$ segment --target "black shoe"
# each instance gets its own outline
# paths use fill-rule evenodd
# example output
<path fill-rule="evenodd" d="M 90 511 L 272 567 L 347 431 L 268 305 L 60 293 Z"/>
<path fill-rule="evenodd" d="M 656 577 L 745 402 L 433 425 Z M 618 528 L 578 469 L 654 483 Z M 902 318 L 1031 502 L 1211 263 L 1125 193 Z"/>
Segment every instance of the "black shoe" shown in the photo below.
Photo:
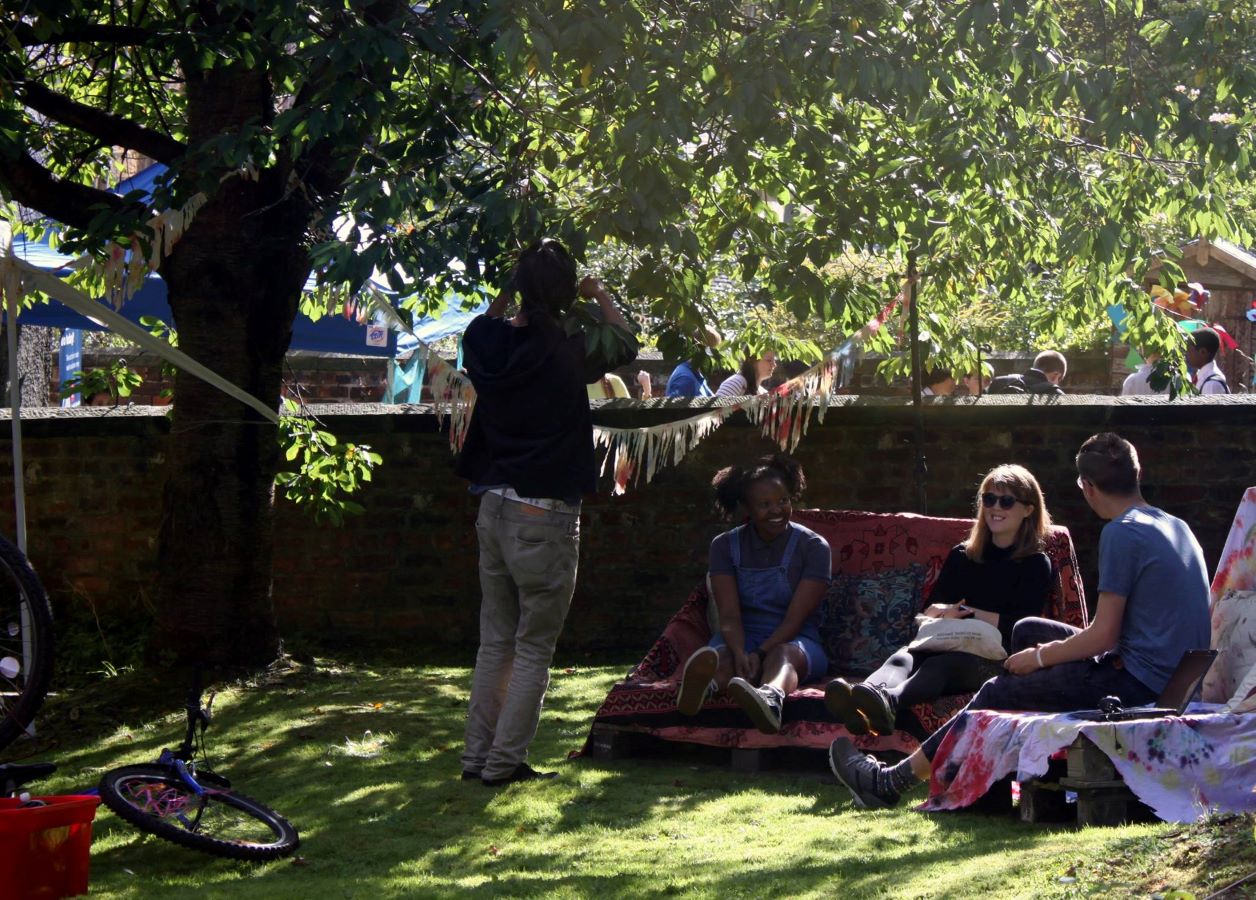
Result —
<path fill-rule="evenodd" d="M 482 784 L 487 787 L 498 787 L 518 782 L 538 780 L 551 780 L 558 777 L 558 772 L 539 772 L 533 769 L 526 762 L 519 764 L 509 776 L 497 779 L 481 779 Z"/>
<path fill-rule="evenodd" d="M 680 713 L 691 716 L 697 714 L 711 695 L 713 690 L 713 679 L 717 671 L 719 663 L 718 651 L 708 646 L 699 648 L 689 657 L 684 666 L 677 697 L 677 708 Z"/>
<path fill-rule="evenodd" d="M 824 698 L 826 706 L 835 719 L 841 723 L 850 734 L 860 736 L 869 734 L 870 730 L 867 718 L 855 703 L 852 694 L 852 685 L 841 678 L 835 678 L 826 685 Z"/>
<path fill-rule="evenodd" d="M 856 749 L 848 738 L 839 738 L 832 743 L 829 750 L 830 768 L 841 784 L 849 790 L 856 805 L 864 809 L 892 808 L 899 802 L 900 796 L 897 792 L 887 787 L 882 788 L 877 785 L 885 779 L 878 777 L 884 765 Z"/>
<path fill-rule="evenodd" d="M 852 701 L 865 718 L 873 734 L 882 735 L 891 735 L 895 731 L 896 705 L 888 693 L 881 687 L 861 682 L 851 688 Z"/>
<path fill-rule="evenodd" d="M 477 771 L 464 770 L 461 774 L 461 781 L 481 781 L 481 773 Z"/>
<path fill-rule="evenodd" d="M 779 689 L 767 685 L 756 688 L 743 678 L 735 677 L 729 681 L 727 691 L 746 713 L 759 731 L 766 734 L 776 734 L 780 732 L 784 695 Z"/>

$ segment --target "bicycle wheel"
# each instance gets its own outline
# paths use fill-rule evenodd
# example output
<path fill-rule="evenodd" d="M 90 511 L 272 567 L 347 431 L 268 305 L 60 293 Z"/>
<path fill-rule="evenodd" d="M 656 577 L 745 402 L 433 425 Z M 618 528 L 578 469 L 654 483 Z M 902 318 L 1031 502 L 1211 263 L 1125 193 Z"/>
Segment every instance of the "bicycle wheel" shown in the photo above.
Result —
<path fill-rule="evenodd" d="M 52 617 L 49 602 L 44 589 L 21 549 L 0 537 L 0 748 L 7 746 L 26 730 L 45 699 L 52 671 L 53 653 Z"/>
<path fill-rule="evenodd" d="M 261 803 L 231 790 L 209 789 L 199 797 L 170 767 L 158 765 L 134 765 L 105 772 L 99 785 L 101 799 L 112 811 L 138 828 L 175 843 L 213 855 L 240 860 L 261 861 L 275 859 L 291 853 L 299 844 L 299 834 L 288 821 Z"/>

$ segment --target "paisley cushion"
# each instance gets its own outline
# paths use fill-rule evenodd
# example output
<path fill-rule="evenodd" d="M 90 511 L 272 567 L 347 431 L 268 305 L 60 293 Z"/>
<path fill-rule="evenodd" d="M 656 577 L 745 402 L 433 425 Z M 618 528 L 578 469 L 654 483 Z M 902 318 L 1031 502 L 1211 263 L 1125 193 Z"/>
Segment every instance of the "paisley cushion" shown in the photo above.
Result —
<path fill-rule="evenodd" d="M 836 574 L 822 602 L 820 633 L 834 672 L 862 677 L 872 673 L 893 653 L 912 639 L 914 628 L 914 618 L 920 607 L 922 587 L 927 573 L 924 565 L 914 564 L 901 568 L 855 574 Z"/>

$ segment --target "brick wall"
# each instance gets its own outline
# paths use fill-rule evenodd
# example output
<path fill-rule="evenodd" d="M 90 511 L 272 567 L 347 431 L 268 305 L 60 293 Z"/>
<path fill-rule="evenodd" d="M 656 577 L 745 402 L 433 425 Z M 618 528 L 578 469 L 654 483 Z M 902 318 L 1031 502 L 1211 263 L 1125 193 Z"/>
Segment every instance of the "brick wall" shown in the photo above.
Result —
<path fill-rule="evenodd" d="M 322 527 L 284 502 L 279 508 L 274 591 L 283 630 L 335 644 L 437 641 L 473 644 L 477 625 L 475 504 L 454 474 L 445 436 L 422 407 L 326 406 L 317 411 L 341 438 L 371 444 L 386 460 L 361 498 L 368 512 L 342 528 Z M 939 515 L 967 516 L 979 477 L 994 464 L 1012 460 L 1030 467 L 1042 481 L 1052 515 L 1072 530 L 1092 603 L 1100 522 L 1085 505 L 1074 482 L 1073 454 L 1085 436 L 1114 429 L 1137 444 L 1144 464 L 1146 497 L 1193 525 L 1213 569 L 1242 491 L 1256 480 L 1256 398 L 1232 396 L 1171 403 L 1157 399 L 1069 396 L 1052 403 L 1022 396 L 931 402 L 922 413 L 928 472 L 928 512 Z M 30 554 L 61 610 L 93 607 L 101 617 L 134 609 L 150 600 L 166 421 L 159 410 L 30 410 L 24 423 Z M 579 582 L 564 640 L 568 647 L 644 649 L 704 572 L 707 543 L 721 528 L 711 511 L 708 481 L 716 468 L 772 449 L 739 415 L 651 483 L 614 498 L 604 492 L 586 501 Z M 795 451 L 811 482 L 804 505 L 898 511 L 915 509 L 913 418 L 910 404 L 898 398 L 842 397 Z M 630 428 L 673 419 L 685 411 L 657 402 L 650 409 L 601 408 L 595 415 L 604 424 Z M 0 441 L 0 494 L 13 496 L 7 426 Z M 12 533 L 12 508 L 0 509 L 0 530 Z"/>
<path fill-rule="evenodd" d="M 381 357 L 368 357 L 295 351 L 287 355 L 284 376 L 284 396 L 310 403 L 378 403 L 384 395 L 388 361 Z M 162 374 L 160 359 L 153 354 L 131 350 L 104 349 L 84 352 L 83 370 L 104 369 L 121 358 L 144 380 L 128 399 L 134 405 L 166 405 L 171 401 L 161 393 L 172 387 L 173 379 Z M 59 376 L 54 376 L 48 400 L 50 405 L 58 405 Z M 106 395 L 98 395 L 95 404 L 111 405 L 112 399 Z M 55 371 L 57 356 L 51 354 L 52 366 Z"/>

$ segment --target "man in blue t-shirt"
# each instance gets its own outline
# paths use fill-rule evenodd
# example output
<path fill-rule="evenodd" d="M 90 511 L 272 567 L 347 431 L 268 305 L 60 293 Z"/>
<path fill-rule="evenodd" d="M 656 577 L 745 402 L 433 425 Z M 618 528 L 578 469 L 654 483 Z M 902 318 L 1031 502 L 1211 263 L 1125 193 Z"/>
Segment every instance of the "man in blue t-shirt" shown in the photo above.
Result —
<path fill-rule="evenodd" d="M 1091 508 L 1108 522 L 1101 535 L 1097 610 L 1094 619 L 1084 630 L 1046 619 L 1026 618 L 1015 624 L 1012 640 L 1014 652 L 1004 663 L 1007 672 L 986 682 L 965 709 L 995 709 L 1057 712 L 1096 707 L 1103 696 L 1115 695 L 1126 707 L 1150 703 L 1160 694 L 1185 651 L 1210 646 L 1209 587 L 1201 548 L 1186 523 L 1146 503 L 1139 488 L 1140 466 L 1134 446 L 1116 434 L 1106 433 L 1090 437 L 1077 453 L 1078 485 Z M 830 748 L 830 766 L 861 808 L 893 807 L 902 792 L 931 777 L 932 761 L 958 715 L 927 739 L 918 750 L 898 765 L 886 766 L 856 750 L 848 739 L 838 739 Z"/>
<path fill-rule="evenodd" d="M 666 383 L 665 396 L 669 398 L 708 398 L 715 394 L 706 381 L 703 370 L 708 364 L 708 357 L 700 352 L 689 359 L 681 361 L 672 371 Z M 694 337 L 708 348 L 717 347 L 721 342 L 722 338 L 719 332 L 708 326 L 704 326 Z"/>

